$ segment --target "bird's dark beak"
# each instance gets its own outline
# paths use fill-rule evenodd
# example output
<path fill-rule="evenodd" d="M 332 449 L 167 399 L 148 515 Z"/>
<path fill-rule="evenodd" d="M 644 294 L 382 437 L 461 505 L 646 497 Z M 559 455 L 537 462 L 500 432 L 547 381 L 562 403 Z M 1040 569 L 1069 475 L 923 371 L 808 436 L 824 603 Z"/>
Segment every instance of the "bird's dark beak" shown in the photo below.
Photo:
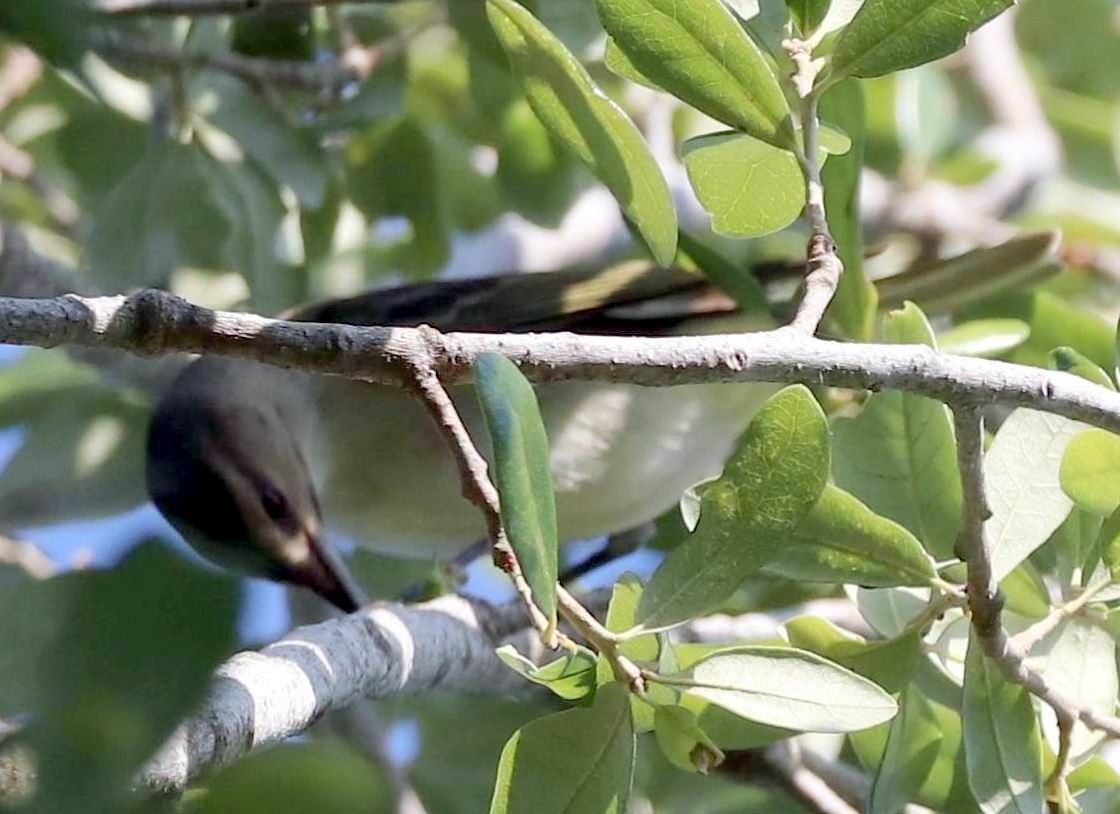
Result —
<path fill-rule="evenodd" d="M 358 610 L 369 602 L 368 598 L 350 573 L 345 563 L 329 543 L 315 535 L 307 534 L 311 556 L 295 570 L 292 581 L 312 590 L 345 613 L 351 613 Z"/>

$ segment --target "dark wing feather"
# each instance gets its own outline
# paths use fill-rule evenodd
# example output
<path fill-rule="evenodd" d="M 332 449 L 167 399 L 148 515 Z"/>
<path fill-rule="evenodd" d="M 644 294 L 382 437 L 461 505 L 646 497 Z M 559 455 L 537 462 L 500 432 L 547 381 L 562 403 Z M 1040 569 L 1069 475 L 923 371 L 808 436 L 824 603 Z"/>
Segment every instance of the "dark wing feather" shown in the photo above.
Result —
<path fill-rule="evenodd" d="M 642 261 L 633 261 L 602 269 L 511 275 L 460 280 L 426 282 L 367 292 L 356 297 L 329 300 L 302 307 L 287 315 L 296 320 L 357 325 L 413 326 L 426 324 L 443 331 L 501 332 L 570 331 L 579 333 L 652 334 L 668 332 L 685 320 L 694 317 L 735 312 L 735 303 L 708 283 L 701 275 L 677 269 L 663 269 Z"/>

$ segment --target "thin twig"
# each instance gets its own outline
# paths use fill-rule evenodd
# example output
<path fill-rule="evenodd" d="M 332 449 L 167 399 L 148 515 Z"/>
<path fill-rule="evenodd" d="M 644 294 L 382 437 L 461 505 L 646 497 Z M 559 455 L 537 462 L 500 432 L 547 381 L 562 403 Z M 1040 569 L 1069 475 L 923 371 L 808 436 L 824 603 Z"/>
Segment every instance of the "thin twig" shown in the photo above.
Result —
<path fill-rule="evenodd" d="M 983 468 L 983 418 L 980 409 L 973 405 L 957 405 L 953 407 L 964 501 L 961 533 L 957 543 L 958 553 L 968 566 L 968 595 L 972 624 L 985 655 L 994 661 L 1009 680 L 1020 685 L 1052 707 L 1059 719 L 1078 720 L 1113 737 L 1120 737 L 1120 718 L 1096 712 L 1053 688 L 1044 677 L 1026 666 L 1024 653 L 1008 636 L 1002 624 L 1003 598 L 993 574 L 990 552 L 985 535 L 984 524 L 991 514 L 986 495 Z"/>
<path fill-rule="evenodd" d="M 358 79 L 358 74 L 350 68 L 336 61 L 321 62 L 276 60 L 242 56 L 231 52 L 213 52 L 170 49 L 154 43 L 114 35 L 101 38 L 96 44 L 97 50 L 108 58 L 164 70 L 180 71 L 184 68 L 222 72 L 236 77 L 258 88 L 287 87 L 315 91 L 333 92 Z"/>
<path fill-rule="evenodd" d="M 823 63 L 812 58 L 811 44 L 800 40 L 787 40 L 784 45 L 796 68 L 792 80 L 801 100 L 801 120 L 803 147 L 798 156 L 805 178 L 807 199 L 805 213 L 810 223 L 811 233 L 807 249 L 806 275 L 803 283 L 801 300 L 790 327 L 796 331 L 809 335 L 815 333 L 839 286 L 843 268 L 827 220 L 821 169 L 819 136 L 818 95 L 815 84 Z"/>
<path fill-rule="evenodd" d="M 1113 585 L 1113 581 L 1110 577 L 1101 580 L 1088 587 L 1072 600 L 1056 608 L 1048 615 L 1012 637 L 1014 647 L 1024 653 L 1028 653 L 1040 642 L 1064 622 L 1081 612 L 1101 591 Z"/>
<path fill-rule="evenodd" d="M 807 768 L 800 759 L 797 744 L 788 740 L 774 744 L 765 751 L 765 760 L 787 783 L 790 791 L 794 793 L 807 805 L 820 814 L 858 814 L 857 810 L 851 806 L 818 775 Z"/>
<path fill-rule="evenodd" d="M 484 517 L 496 564 L 509 576 L 528 611 L 535 627 L 550 647 L 556 645 L 556 631 L 550 621 L 537 606 L 513 549 L 509 542 L 502 522 L 499 495 L 488 475 L 488 464 L 478 451 L 447 391 L 431 367 L 417 367 L 414 372 L 415 389 L 446 439 L 459 469 L 463 497 L 480 509 Z"/>
<path fill-rule="evenodd" d="M 31 578 L 39 580 L 47 579 L 56 575 L 58 568 L 54 561 L 45 554 L 35 545 L 0 534 L 0 565 L 18 567 Z"/>

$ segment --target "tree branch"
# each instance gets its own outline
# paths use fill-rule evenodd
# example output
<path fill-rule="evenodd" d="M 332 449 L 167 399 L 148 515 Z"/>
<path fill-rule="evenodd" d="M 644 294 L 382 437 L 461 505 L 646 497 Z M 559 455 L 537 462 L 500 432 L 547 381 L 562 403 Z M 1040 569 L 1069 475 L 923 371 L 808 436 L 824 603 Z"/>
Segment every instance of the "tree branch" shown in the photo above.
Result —
<path fill-rule="evenodd" d="M 1120 737 L 1120 718 L 1110 715 L 1103 715 L 1054 689 L 1043 676 L 1025 665 L 1025 654 L 1009 637 L 1002 624 L 1003 598 L 993 574 L 990 553 L 983 526 L 991 514 L 986 497 L 983 468 L 983 419 L 980 410 L 973 406 L 957 406 L 953 409 L 964 498 L 962 528 L 957 546 L 958 554 L 968 566 L 967 590 L 972 624 L 985 655 L 994 661 L 1009 680 L 1020 685 L 1052 707 L 1058 718 L 1059 725 L 1068 727 L 1078 720 L 1113 737 Z"/>
<path fill-rule="evenodd" d="M 356 699 L 438 692 L 522 694 L 529 685 L 495 656 L 493 649 L 529 623 L 520 605 L 494 606 L 452 595 L 416 606 L 381 603 L 347 617 L 297 629 L 259 652 L 240 652 L 217 671 L 208 699 L 162 748 L 138 778 L 140 785 L 153 792 L 168 793 L 180 791 L 206 768 L 231 763 L 257 747 L 297 735 L 329 711 L 345 707 Z"/>
<path fill-rule="evenodd" d="M 180 15 L 195 16 L 257 12 L 264 10 L 297 9 L 348 4 L 390 4 L 399 0 L 97 0 L 95 7 L 98 12 L 115 17 L 123 17 L 141 15 Z"/>
<path fill-rule="evenodd" d="M 648 386 L 744 382 L 799 383 L 868 390 L 891 389 L 908 391 L 950 403 L 1024 405 L 1120 433 L 1120 395 L 1071 374 L 989 360 L 952 356 L 921 346 L 844 343 L 801 336 L 786 330 L 739 334 L 649 338 L 579 335 L 567 333 L 535 334 L 440 333 L 431 329 L 368 327 L 293 322 L 203 308 L 164 292 L 146 290 L 129 296 L 86 298 L 71 295 L 45 300 L 0 299 L 0 343 L 49 347 L 65 345 L 126 350 L 143 355 L 180 352 L 228 355 L 285 367 L 398 386 L 410 386 L 415 368 L 430 366 L 446 384 L 468 381 L 474 360 L 484 352 L 500 353 L 515 361 L 532 381 L 588 380 L 620 382 Z"/>

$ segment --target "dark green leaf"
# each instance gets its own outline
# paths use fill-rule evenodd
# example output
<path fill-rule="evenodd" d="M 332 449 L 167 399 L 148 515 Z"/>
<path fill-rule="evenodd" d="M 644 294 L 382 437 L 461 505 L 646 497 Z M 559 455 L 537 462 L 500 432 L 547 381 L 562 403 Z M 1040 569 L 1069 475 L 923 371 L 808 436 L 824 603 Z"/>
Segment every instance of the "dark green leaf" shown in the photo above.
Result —
<path fill-rule="evenodd" d="M 84 258 L 95 281 L 106 290 L 121 291 L 136 287 L 166 286 L 173 271 L 185 265 L 207 268 L 220 268 L 220 248 L 229 232 L 229 224 L 214 203 L 203 164 L 203 158 L 198 149 L 164 141 L 154 146 L 114 189 L 97 213 Z"/>
<path fill-rule="evenodd" d="M 776 556 L 786 537 L 818 500 L 827 480 L 830 450 L 827 424 L 821 408 L 807 388 L 796 386 L 784 389 L 763 405 L 726 467 L 723 476 L 704 491 L 701 521 L 695 533 L 671 553 L 654 575 L 640 601 L 638 616 L 642 624 L 651 628 L 677 622 L 718 606 L 748 577 Z"/>
<path fill-rule="evenodd" d="M 580 63 L 550 31 L 514 0 L 488 0 L 488 14 L 533 110 L 550 132 L 592 170 L 615 195 L 628 219 L 636 226 L 658 263 L 668 266 L 676 254 L 677 218 L 670 191 L 640 132 L 626 114 L 600 90 Z"/>
<path fill-rule="evenodd" d="M 434 274 L 446 261 L 450 248 L 441 205 L 442 198 L 438 183 L 434 147 L 424 128 L 410 117 L 376 123 L 366 131 L 349 140 L 346 152 L 349 192 L 355 205 L 370 217 L 401 216 L 408 219 L 412 229 L 411 238 L 401 242 L 396 251 L 402 266 L 422 274 Z"/>
<path fill-rule="evenodd" d="M 389 814 L 395 810 L 391 784 L 381 777 L 377 767 L 352 752 L 337 746 L 306 745 L 285 745 L 252 755 L 231 766 L 207 783 L 206 793 L 197 803 L 184 806 L 184 814 L 238 814 L 267 811 L 271 814 L 305 814 L 312 811 L 322 811 L 334 814 Z"/>
<path fill-rule="evenodd" d="M 779 148 L 793 147 L 794 137 L 789 120 L 789 107 L 774 72 L 757 46 L 720 0 L 690 0 L 686 4 L 671 0 L 595 0 L 604 28 L 640 74 L 712 118 Z"/>
<path fill-rule="evenodd" d="M 797 25 L 799 32 L 804 36 L 810 35 L 823 20 L 830 7 L 830 0 L 785 0 L 790 13 Z"/>
<path fill-rule="evenodd" d="M 519 814 L 532 811 L 538 814 L 562 814 L 576 811 L 591 814 L 623 814 L 632 781 L 635 747 L 627 688 L 618 682 L 601 687 L 590 709 L 574 709 L 534 721 L 521 728 L 508 742 L 502 752 L 490 814 Z"/>
<path fill-rule="evenodd" d="M 212 669 L 233 648 L 238 597 L 237 583 L 185 561 L 162 546 L 149 543 L 111 572 L 77 572 L 45 582 L 28 585 L 10 600 L 0 632 L 0 652 L 13 655 L 0 665 L 0 698 L 20 698 L 34 722 L 21 736 L 39 757 L 38 804 L 43 811 L 115 811 L 111 803 L 123 801 L 137 769 L 204 694 Z M 7 692 L 18 684 L 24 685 L 18 692 Z"/>
<path fill-rule="evenodd" d="M 847 492 L 831 485 L 826 487 L 818 502 L 793 532 L 777 556 L 765 567 L 765 571 L 793 579 L 857 584 L 868 587 L 925 586 L 936 576 L 932 563 L 916 538 L 902 526 L 876 514 Z"/>
<path fill-rule="evenodd" d="M 841 34 L 831 60 L 831 81 L 850 76 L 871 77 L 891 73 L 928 62 L 951 53 L 962 47 L 968 34 L 985 22 L 1011 6 L 1013 0 L 867 0 Z"/>
<path fill-rule="evenodd" d="M 837 484 L 863 500 L 873 511 L 906 526 L 935 557 L 951 557 L 960 525 L 961 487 L 957 465 L 955 437 L 947 408 L 942 403 L 920 396 L 898 392 L 872 394 L 856 419 L 836 419 L 834 469 Z M 890 313 L 884 325 L 888 341 L 936 346 L 931 328 L 920 310 L 910 302 L 900 311 Z"/>
<path fill-rule="evenodd" d="M 815 654 L 793 648 L 762 646 L 743 646 L 720 651 L 700 661 L 683 675 L 691 681 L 704 686 L 689 686 L 687 693 L 703 698 L 749 720 L 799 731 L 820 732 L 851 732 L 879 724 L 893 717 L 898 709 L 892 698 L 870 681 Z"/>
<path fill-rule="evenodd" d="M 486 424 L 493 444 L 495 481 L 500 495 L 502 518 L 507 533 L 538 606 L 551 622 L 555 624 L 558 569 L 558 548 L 555 499 L 549 466 L 549 447 L 535 392 L 513 362 L 497 354 L 484 354 L 475 361 L 475 382 Z"/>
<path fill-rule="evenodd" d="M 821 116 L 843 128 L 851 138 L 852 147 L 846 154 L 831 158 L 822 169 L 827 217 L 844 269 L 836 295 L 826 315 L 842 335 L 861 341 L 869 341 L 874 331 L 879 294 L 863 269 L 864 244 L 860 208 L 860 185 L 864 160 L 866 106 L 863 89 L 857 81 L 840 83 L 824 95 L 820 103 Z M 813 0 L 798 0 L 811 5 Z"/>
<path fill-rule="evenodd" d="M 240 147 L 280 183 L 290 187 L 304 207 L 317 210 L 324 204 L 330 168 L 325 155 L 312 133 L 292 126 L 259 94 L 252 92 L 244 83 L 230 77 L 208 75 L 205 89 L 207 104 L 217 104 L 208 114 L 211 121 L 235 139 Z"/>
<path fill-rule="evenodd" d="M 963 714 L 966 761 L 970 786 L 984 814 L 1040 814 L 1043 809 L 1042 780 L 1042 744 L 1036 715 L 1029 692 L 1022 686 L 1009 681 L 998 666 L 985 656 L 974 632 L 970 639 L 964 677 Z"/>

